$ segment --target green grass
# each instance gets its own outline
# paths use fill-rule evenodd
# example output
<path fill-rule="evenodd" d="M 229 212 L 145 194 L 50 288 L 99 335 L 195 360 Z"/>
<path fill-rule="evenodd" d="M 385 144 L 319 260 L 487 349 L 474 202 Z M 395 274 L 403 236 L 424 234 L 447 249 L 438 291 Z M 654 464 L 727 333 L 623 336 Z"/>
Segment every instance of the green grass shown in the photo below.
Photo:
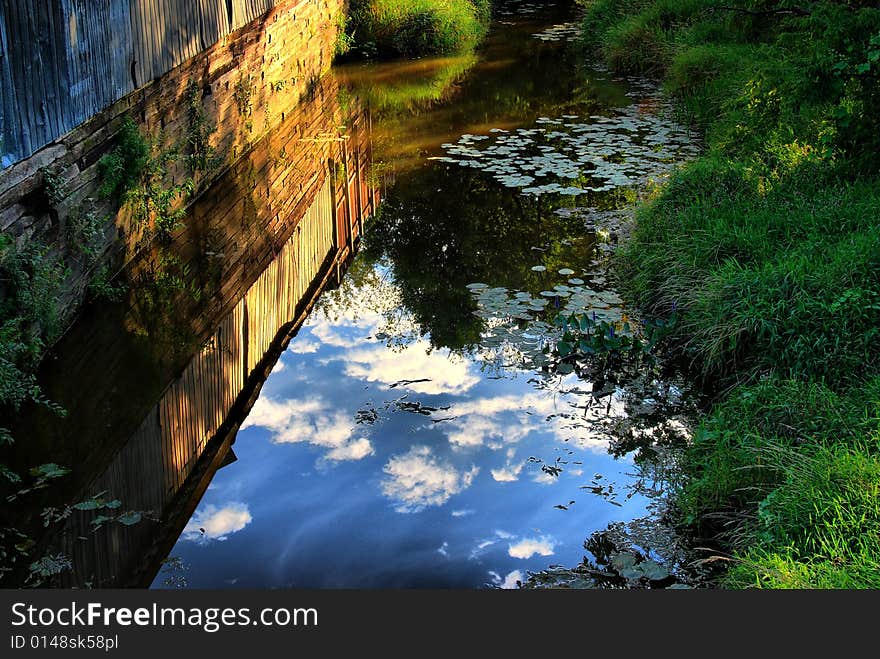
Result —
<path fill-rule="evenodd" d="M 734 587 L 790 588 L 880 588 L 880 541 L 880 459 L 877 454 L 879 435 L 869 442 L 849 447 L 838 443 L 812 451 L 776 449 L 778 456 L 770 457 L 783 467 L 784 479 L 759 505 L 757 518 L 744 551 L 725 579 L 726 585 Z"/>
<path fill-rule="evenodd" d="M 641 209 L 633 236 L 620 255 L 627 293 L 643 308 L 660 315 L 674 305 L 685 311 L 677 331 L 684 350 L 710 377 L 736 375 L 741 380 L 771 373 L 795 377 L 817 377 L 843 386 L 866 369 L 873 371 L 880 367 L 880 225 L 880 189 L 872 182 L 822 181 L 820 172 L 790 177 L 765 194 L 759 192 L 760 182 L 735 161 L 708 157 L 681 171 L 658 198 Z"/>
<path fill-rule="evenodd" d="M 684 520 L 716 534 L 736 558 L 722 584 L 733 587 L 877 587 L 880 572 L 878 418 L 880 397 L 880 139 L 880 11 L 859 2 L 809 2 L 809 16 L 753 15 L 722 7 L 764 10 L 783 5 L 771 2 L 600 0 L 586 2 L 585 45 L 619 72 L 647 72 L 661 76 L 682 117 L 702 130 L 706 155 L 680 170 L 639 209 L 633 234 L 618 255 L 619 275 L 628 297 L 650 315 L 664 316 L 677 309 L 676 347 L 724 392 L 703 422 L 686 457 L 686 484 L 677 499 Z"/>
<path fill-rule="evenodd" d="M 354 51 L 382 57 L 419 57 L 429 55 L 450 55 L 473 49 L 485 34 L 488 28 L 490 6 L 488 0 L 352 0 L 347 30 Z"/>
<path fill-rule="evenodd" d="M 692 521 L 696 521 L 704 510 L 734 515 L 744 511 L 756 511 L 758 505 L 782 480 L 786 472 L 785 451 L 838 444 L 856 446 L 880 429 L 880 377 L 876 377 L 857 389 L 841 394 L 818 382 L 807 382 L 781 378 L 769 378 L 756 384 L 738 387 L 715 406 L 699 427 L 687 456 L 687 468 L 691 476 L 688 488 L 678 498 L 679 509 Z"/>

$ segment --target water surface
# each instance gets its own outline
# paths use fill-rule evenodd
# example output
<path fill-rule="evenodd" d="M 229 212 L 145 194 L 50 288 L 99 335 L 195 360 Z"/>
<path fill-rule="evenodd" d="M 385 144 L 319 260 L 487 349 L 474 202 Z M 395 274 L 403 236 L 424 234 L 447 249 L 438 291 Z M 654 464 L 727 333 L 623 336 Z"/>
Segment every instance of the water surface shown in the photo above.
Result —
<path fill-rule="evenodd" d="M 551 564 L 574 565 L 584 557 L 584 539 L 593 532 L 654 515 L 657 493 L 645 466 L 665 445 L 687 434 L 685 386 L 681 378 L 657 365 L 609 369 L 596 363 L 550 364 L 541 348 L 554 342 L 553 316 L 560 311 L 584 311 L 613 324 L 638 326 L 609 282 L 607 264 L 635 192 L 695 150 L 689 136 L 669 121 L 651 86 L 588 68 L 565 44 L 575 32 L 570 13 L 526 5 L 501 17 L 484 47 L 473 57 L 350 66 L 337 73 L 351 96 L 369 105 L 373 115 L 374 171 L 389 181 L 382 212 L 366 229 L 365 242 L 338 289 L 326 293 L 279 359 L 235 440 L 236 461 L 218 470 L 155 580 L 154 587 L 456 588 L 509 587 Z"/>

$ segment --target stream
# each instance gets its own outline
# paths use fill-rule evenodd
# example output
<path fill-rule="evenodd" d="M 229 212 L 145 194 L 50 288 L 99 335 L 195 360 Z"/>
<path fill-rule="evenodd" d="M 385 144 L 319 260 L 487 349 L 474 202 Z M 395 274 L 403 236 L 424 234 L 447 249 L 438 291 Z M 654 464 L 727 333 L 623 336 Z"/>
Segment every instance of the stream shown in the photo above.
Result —
<path fill-rule="evenodd" d="M 552 336 L 548 310 L 588 310 L 594 318 L 620 324 L 628 312 L 607 278 L 606 267 L 636 190 L 697 151 L 693 138 L 672 122 L 652 85 L 640 80 L 615 80 L 605 72 L 583 66 L 567 46 L 578 24 L 524 4 L 503 15 L 477 56 L 342 66 L 336 73 L 353 96 L 364 99 L 373 116 L 374 167 L 392 179 L 381 214 L 367 229 L 363 246 L 338 290 L 327 292 L 272 371 L 235 444 L 236 462 L 218 472 L 154 583 L 154 587 L 440 588 L 512 587 L 552 565 L 574 566 L 584 558 L 584 539 L 613 528 L 661 565 L 673 559 L 655 548 L 657 530 L 644 522 L 662 513 L 664 448 L 687 438 L 689 405 L 686 384 L 677 374 L 657 367 L 601 372 L 564 365 L 548 370 L 540 349 Z"/>
<path fill-rule="evenodd" d="M 698 398 L 684 374 L 649 350 L 661 324 L 641 320 L 622 300 L 608 265 L 641 194 L 700 149 L 698 139 L 674 121 L 656 86 L 646 80 L 618 78 L 588 63 L 573 45 L 580 25 L 569 7 L 509 1 L 476 54 L 410 61 L 354 63 L 335 67 L 313 91 L 310 105 L 236 165 L 189 209 L 185 229 L 173 244 L 157 246 L 126 272 L 130 290 L 123 300 L 92 305 L 53 350 L 39 374 L 47 395 L 69 411 L 65 418 L 31 406 L 17 419 L 16 436 L 28 437 L 9 462 L 19 469 L 49 461 L 72 469 L 58 496 L 99 496 L 68 519 L 61 537 L 74 566 L 60 585 L 93 587 L 135 585 L 157 588 L 389 588 L 684 587 L 692 584 L 687 545 L 666 521 L 667 495 L 675 482 L 677 449 L 688 440 Z M 344 144 L 343 155 L 305 209 L 297 200 L 320 175 L 296 174 L 299 162 L 328 162 L 317 154 L 327 143 Z M 615 359 L 597 345 L 641 347 Z M 282 183 L 302 175 L 296 192 Z"/>

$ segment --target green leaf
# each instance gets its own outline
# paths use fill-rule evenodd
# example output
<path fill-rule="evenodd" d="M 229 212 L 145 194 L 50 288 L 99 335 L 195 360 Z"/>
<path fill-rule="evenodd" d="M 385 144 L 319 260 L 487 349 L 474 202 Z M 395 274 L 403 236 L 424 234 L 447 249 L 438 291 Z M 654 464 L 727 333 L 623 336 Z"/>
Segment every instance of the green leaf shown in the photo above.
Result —
<path fill-rule="evenodd" d="M 10 469 L 5 465 L 0 464 L 0 474 L 7 480 L 12 483 L 21 483 L 21 477 L 16 473 Z"/>
<path fill-rule="evenodd" d="M 56 555 L 48 555 L 35 562 L 30 564 L 29 570 L 32 574 L 43 578 L 53 576 L 73 567 L 69 558 L 60 553 Z"/>
<path fill-rule="evenodd" d="M 91 521 L 91 524 L 97 528 L 101 526 L 105 523 L 114 519 L 113 517 L 104 515 L 100 515 Z"/>
<path fill-rule="evenodd" d="M 70 470 L 53 463 L 47 463 L 31 469 L 29 473 L 33 476 L 48 479 L 61 477 L 69 473 Z"/>
<path fill-rule="evenodd" d="M 143 517 L 140 513 L 133 511 L 129 511 L 120 516 L 116 518 L 118 522 L 124 525 L 129 526 L 139 523 Z"/>
<path fill-rule="evenodd" d="M 637 580 L 644 576 L 640 566 L 637 565 L 632 567 L 626 568 L 619 570 L 619 574 L 624 578 L 630 580 Z"/>
<path fill-rule="evenodd" d="M 73 508 L 79 510 L 83 511 L 94 510 L 101 508 L 103 504 L 100 500 L 92 498 L 93 499 L 88 499 L 73 505 Z"/>
<path fill-rule="evenodd" d="M 636 560 L 635 556 L 629 553 L 617 553 L 612 556 L 610 562 L 612 567 L 619 572 L 626 569 L 631 568 L 635 565 Z"/>
<path fill-rule="evenodd" d="M 670 575 L 669 571 L 665 568 L 649 558 L 638 565 L 645 577 L 653 581 L 660 581 L 669 577 Z"/>

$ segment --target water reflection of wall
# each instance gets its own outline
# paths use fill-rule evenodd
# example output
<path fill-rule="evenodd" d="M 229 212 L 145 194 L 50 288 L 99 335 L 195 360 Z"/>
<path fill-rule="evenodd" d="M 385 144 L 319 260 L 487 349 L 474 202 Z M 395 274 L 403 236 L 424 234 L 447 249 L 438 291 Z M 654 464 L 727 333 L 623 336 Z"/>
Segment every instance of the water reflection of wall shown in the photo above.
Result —
<path fill-rule="evenodd" d="M 142 222 L 128 205 L 120 210 L 116 199 L 107 199 L 99 192 L 104 179 L 99 161 L 113 150 L 126 116 L 134 120 L 143 136 L 159 150 L 184 156 L 162 164 L 161 186 L 169 188 L 190 176 L 200 189 L 216 179 L 243 154 L 291 116 L 332 61 L 345 0 L 32 0 L 0 4 L 0 231 L 21 243 L 45 244 L 69 268 L 59 306 L 67 325 L 87 286 L 105 267 L 115 272 L 132 258 L 150 224 Z M 189 154 L 194 138 L 199 132 L 216 157 L 192 172 Z M 103 218 L 92 237 L 77 236 L 78 222 Z M 81 248 L 88 238 L 93 256 L 84 259 Z"/>
<path fill-rule="evenodd" d="M 302 120 L 274 135 L 245 159 L 194 208 L 190 236 L 182 238 L 175 252 L 193 266 L 188 271 L 196 281 L 204 268 L 203 237 L 213 227 L 214 249 L 225 249 L 221 275 L 207 288 L 214 295 L 188 311 L 185 303 L 170 309 L 198 340 L 182 368 L 132 429 L 131 412 L 109 424 L 125 433 L 97 442 L 94 437 L 78 449 L 93 457 L 77 461 L 93 474 L 83 493 L 104 493 L 121 501 L 125 510 L 151 511 L 157 521 L 145 521 L 129 527 L 113 523 L 92 534 L 93 513 L 79 513 L 68 523 L 63 541 L 76 569 L 64 585 L 132 585 L 149 583 L 166 551 L 178 536 L 216 469 L 226 461 L 237 430 L 269 371 L 323 289 L 335 284 L 353 253 L 365 218 L 373 212 L 379 197 L 367 180 L 370 159 L 369 118 L 355 106 L 342 113 L 334 80 L 329 79 L 316 92 L 316 100 L 302 108 Z M 159 247 L 132 268 L 132 278 L 150 269 L 166 248 Z M 148 331 L 134 311 L 126 316 L 127 332 Z M 113 394 L 105 377 L 102 392 L 90 391 L 84 398 Z M 221 226 L 227 230 L 221 240 L 214 235 Z M 96 360 L 101 347 L 91 346 Z M 110 360 L 125 369 L 125 360 Z M 285 147 L 288 158 L 276 157 Z"/>

